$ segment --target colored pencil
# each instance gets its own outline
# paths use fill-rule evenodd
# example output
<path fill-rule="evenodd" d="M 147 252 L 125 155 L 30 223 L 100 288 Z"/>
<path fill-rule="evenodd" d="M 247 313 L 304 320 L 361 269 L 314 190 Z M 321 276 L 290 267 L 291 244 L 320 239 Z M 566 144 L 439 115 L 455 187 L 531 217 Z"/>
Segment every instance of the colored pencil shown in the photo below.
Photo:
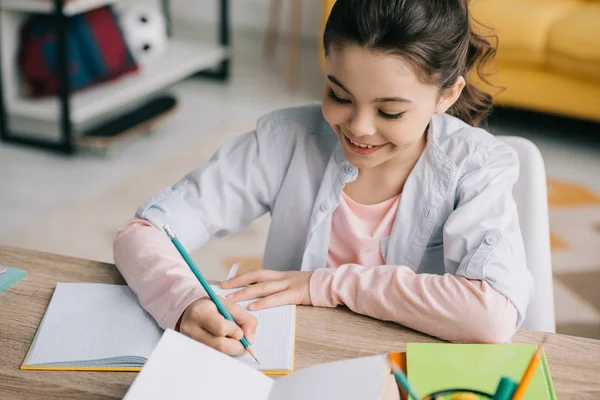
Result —
<path fill-rule="evenodd" d="M 402 370 L 397 364 L 393 357 L 390 356 L 389 358 L 391 362 L 392 368 L 393 373 L 397 382 L 403 387 L 409 397 L 411 397 L 417 400 L 420 400 L 421 398 L 416 392 L 409 382 L 407 377 Z"/>
<path fill-rule="evenodd" d="M 537 350 L 533 355 L 522 377 L 522 378 L 514 392 L 511 400 L 521 400 L 526 392 L 528 386 L 531 381 L 540 362 L 542 358 L 543 354 L 544 347 L 540 344 Z"/>

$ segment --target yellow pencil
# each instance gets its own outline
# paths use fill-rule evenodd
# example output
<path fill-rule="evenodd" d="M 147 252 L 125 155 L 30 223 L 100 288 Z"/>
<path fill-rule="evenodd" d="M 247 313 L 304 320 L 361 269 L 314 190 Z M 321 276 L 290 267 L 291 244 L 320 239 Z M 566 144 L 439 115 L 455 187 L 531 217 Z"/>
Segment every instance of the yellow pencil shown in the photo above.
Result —
<path fill-rule="evenodd" d="M 511 400 L 521 400 L 526 392 L 528 386 L 531 381 L 540 362 L 543 355 L 544 347 L 540 344 L 537 350 L 533 355 L 525 372 L 515 391 Z"/>

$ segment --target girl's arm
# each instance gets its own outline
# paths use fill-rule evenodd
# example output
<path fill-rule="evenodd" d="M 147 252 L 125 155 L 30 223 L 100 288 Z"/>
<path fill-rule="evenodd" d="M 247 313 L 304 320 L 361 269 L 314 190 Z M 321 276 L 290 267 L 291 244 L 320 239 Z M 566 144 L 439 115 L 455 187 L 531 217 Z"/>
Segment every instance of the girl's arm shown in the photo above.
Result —
<path fill-rule="evenodd" d="M 517 328 L 517 311 L 509 300 L 490 286 L 487 282 L 450 275 L 416 274 L 408 267 L 389 265 L 366 267 L 354 264 L 347 264 L 336 268 L 325 268 L 316 270 L 311 277 L 310 284 L 311 300 L 314 306 L 332 307 L 343 305 L 358 313 L 371 316 L 378 319 L 393 321 L 408 327 L 442 339 L 457 342 L 503 343 L 509 341 Z"/>
<path fill-rule="evenodd" d="M 498 142 L 489 147 L 482 147 L 461 165 L 461 177 L 457 184 L 454 210 L 445 222 L 443 230 L 444 262 L 446 275 L 415 274 L 409 267 L 388 265 L 372 268 L 355 265 L 344 265 L 337 269 L 318 269 L 311 279 L 310 290 L 313 303 L 331 306 L 343 304 L 356 311 L 384 319 L 392 320 L 444 339 L 456 341 L 506 342 L 523 322 L 528 304 L 533 292 L 533 279 L 527 267 L 523 241 L 520 230 L 517 209 L 512 193 L 519 174 L 519 160 L 515 151 L 507 145 Z"/>
<path fill-rule="evenodd" d="M 274 129 L 275 118 L 268 114 L 259 120 L 256 131 L 236 137 L 225 144 L 201 167 L 189 173 L 175 185 L 167 187 L 145 202 L 137 211 L 135 219 L 127 224 L 118 234 L 114 242 L 114 254 L 115 264 L 144 307 L 163 328 L 175 328 L 178 319 L 190 303 L 205 295 L 194 276 L 162 229 L 165 224 L 169 225 L 189 252 L 199 248 L 212 238 L 238 231 L 270 210 L 282 178 L 283 167 L 278 164 L 283 158 L 281 140 L 288 140 L 292 135 L 283 135 L 280 128 Z"/>
<path fill-rule="evenodd" d="M 186 308 L 197 299 L 207 295 L 189 268 L 184 265 L 180 255 L 167 236 L 157 228 L 147 221 L 142 219 L 134 219 L 119 231 L 114 242 L 114 259 L 116 265 L 130 287 L 137 295 L 141 305 L 158 323 L 164 329 L 175 329 L 178 320 Z"/>

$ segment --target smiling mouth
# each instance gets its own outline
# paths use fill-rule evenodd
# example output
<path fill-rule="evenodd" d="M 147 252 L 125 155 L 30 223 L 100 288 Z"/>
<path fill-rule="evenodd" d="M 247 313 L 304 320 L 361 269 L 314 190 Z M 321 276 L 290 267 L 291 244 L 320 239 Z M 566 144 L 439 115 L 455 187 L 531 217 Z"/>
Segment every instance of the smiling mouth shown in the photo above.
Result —
<path fill-rule="evenodd" d="M 385 144 L 381 145 L 373 145 L 354 141 L 345 135 L 343 135 L 348 146 L 350 150 L 356 153 L 364 155 L 372 154 L 380 149 L 385 146 Z"/>
<path fill-rule="evenodd" d="M 385 145 L 386 144 L 376 145 L 363 143 L 355 141 L 349 138 L 347 135 L 343 134 L 345 138 L 346 138 L 348 142 L 357 147 L 368 149 L 381 147 Z"/>
<path fill-rule="evenodd" d="M 358 147 L 365 148 L 370 148 L 377 147 L 379 146 L 373 145 L 365 144 L 358 142 L 356 142 L 348 138 L 348 141 L 354 145 Z"/>

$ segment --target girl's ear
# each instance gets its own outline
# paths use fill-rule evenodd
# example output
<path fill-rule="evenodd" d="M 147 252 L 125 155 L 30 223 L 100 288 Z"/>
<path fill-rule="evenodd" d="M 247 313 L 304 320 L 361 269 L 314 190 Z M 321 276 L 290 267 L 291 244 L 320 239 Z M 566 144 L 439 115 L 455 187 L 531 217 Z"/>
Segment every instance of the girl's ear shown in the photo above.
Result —
<path fill-rule="evenodd" d="M 461 94 L 466 84 L 466 82 L 463 76 L 459 76 L 456 80 L 452 87 L 443 93 L 440 97 L 434 111 L 436 115 L 437 114 L 443 114 L 457 101 Z"/>

